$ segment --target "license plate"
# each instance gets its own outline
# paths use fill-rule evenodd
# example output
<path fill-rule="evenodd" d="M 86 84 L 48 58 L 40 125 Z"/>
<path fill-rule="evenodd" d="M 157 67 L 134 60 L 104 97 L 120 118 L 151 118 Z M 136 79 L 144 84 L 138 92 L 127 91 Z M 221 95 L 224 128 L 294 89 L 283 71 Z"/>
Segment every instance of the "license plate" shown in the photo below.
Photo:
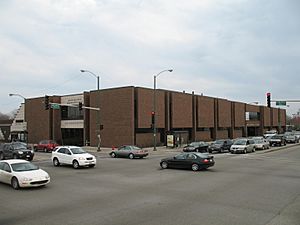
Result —
<path fill-rule="evenodd" d="M 31 157 L 29 156 L 31 155 L 26 155 L 27 158 Z"/>

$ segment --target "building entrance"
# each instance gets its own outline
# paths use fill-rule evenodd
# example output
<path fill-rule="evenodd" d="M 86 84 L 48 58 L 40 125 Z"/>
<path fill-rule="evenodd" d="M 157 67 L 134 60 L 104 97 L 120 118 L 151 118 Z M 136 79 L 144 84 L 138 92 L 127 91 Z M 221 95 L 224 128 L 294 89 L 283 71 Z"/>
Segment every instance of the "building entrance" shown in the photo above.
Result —
<path fill-rule="evenodd" d="M 61 128 L 62 136 L 62 145 L 69 145 L 82 146 L 84 145 L 83 140 L 83 129 L 69 128 L 63 128 L 62 130 Z"/>

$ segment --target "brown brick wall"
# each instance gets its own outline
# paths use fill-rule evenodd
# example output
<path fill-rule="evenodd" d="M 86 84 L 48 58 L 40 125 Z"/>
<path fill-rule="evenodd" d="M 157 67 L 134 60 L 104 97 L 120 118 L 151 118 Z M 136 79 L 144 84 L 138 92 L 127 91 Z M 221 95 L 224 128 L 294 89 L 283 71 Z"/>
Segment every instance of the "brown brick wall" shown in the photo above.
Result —
<path fill-rule="evenodd" d="M 234 105 L 234 112 L 235 116 L 234 119 L 235 127 L 241 127 L 245 126 L 245 104 L 243 103 L 239 103 L 235 102 Z"/>
<path fill-rule="evenodd" d="M 210 128 L 214 127 L 214 98 L 203 96 L 198 96 L 197 99 L 198 103 L 197 101 L 198 109 L 197 107 L 198 120 L 197 124 L 198 128 Z"/>
<path fill-rule="evenodd" d="M 151 89 L 140 88 L 136 88 L 137 103 L 137 128 L 149 128 L 151 127 L 152 117 L 151 113 L 153 110 L 153 90 Z M 165 91 L 160 90 L 156 90 L 156 124 L 157 128 L 164 128 L 165 124 Z"/>
<path fill-rule="evenodd" d="M 134 87 L 123 87 L 125 88 L 108 89 L 100 91 L 100 111 L 101 125 L 103 125 L 103 130 L 101 130 L 101 146 L 105 147 L 118 146 L 126 144 L 134 144 Z M 97 116 L 97 111 L 90 111 L 90 126 L 91 146 L 97 146 L 96 126 Z M 96 107 L 97 97 L 97 91 L 90 92 L 90 104 L 92 107 Z"/>
<path fill-rule="evenodd" d="M 218 99 L 218 127 L 231 127 L 231 102 L 227 100 L 222 99 Z"/>
<path fill-rule="evenodd" d="M 280 116 L 280 120 L 281 126 L 286 126 L 286 110 L 284 109 L 280 109 L 279 112 Z"/>
<path fill-rule="evenodd" d="M 217 135 L 216 139 L 225 139 L 229 138 L 228 130 L 219 130 L 217 131 Z"/>
<path fill-rule="evenodd" d="M 252 105 L 248 104 L 246 104 L 246 112 L 260 112 L 260 110 L 259 106 Z"/>
<path fill-rule="evenodd" d="M 211 135 L 210 131 L 200 131 L 196 132 L 196 141 L 211 141 Z"/>
<path fill-rule="evenodd" d="M 40 97 L 42 98 L 26 99 L 26 101 L 25 114 L 26 118 L 28 134 L 28 142 L 31 143 L 37 143 L 41 140 L 46 139 L 50 139 L 51 137 L 51 132 L 50 127 L 51 129 L 50 112 L 52 110 L 45 110 L 44 103 L 44 97 Z"/>
<path fill-rule="evenodd" d="M 136 145 L 140 147 L 144 147 L 153 146 L 153 134 L 151 133 L 137 133 L 136 136 Z M 159 142 L 160 135 L 158 132 L 157 134 L 157 140 L 159 144 Z"/>
<path fill-rule="evenodd" d="M 234 130 L 233 135 L 234 140 L 236 138 L 242 137 L 243 135 L 243 131 L 241 130 Z"/>
<path fill-rule="evenodd" d="M 264 114 L 263 112 L 264 120 L 264 126 L 268 127 L 271 126 L 271 109 L 267 107 L 263 107 L 263 110 Z"/>
<path fill-rule="evenodd" d="M 272 111 L 272 115 L 273 119 L 272 126 L 279 126 L 279 121 L 278 118 L 279 120 L 278 116 L 279 110 L 275 108 L 273 108 Z"/>
<path fill-rule="evenodd" d="M 173 128 L 191 128 L 192 126 L 192 95 L 188 94 L 181 93 L 177 93 L 173 92 L 175 93 L 171 93 L 171 99 L 172 109 L 171 107 L 172 118 L 171 123 Z"/>

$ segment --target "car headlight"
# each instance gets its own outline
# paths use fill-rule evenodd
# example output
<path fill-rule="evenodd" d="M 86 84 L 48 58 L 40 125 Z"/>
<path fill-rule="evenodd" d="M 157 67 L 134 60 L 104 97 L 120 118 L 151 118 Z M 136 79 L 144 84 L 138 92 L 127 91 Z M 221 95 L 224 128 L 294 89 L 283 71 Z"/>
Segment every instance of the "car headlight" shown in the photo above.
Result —
<path fill-rule="evenodd" d="M 18 151 L 18 155 L 19 153 L 20 155 L 24 153 L 22 151 Z"/>
<path fill-rule="evenodd" d="M 29 178 L 25 177 L 21 179 L 23 180 L 22 181 L 28 182 L 26 181 L 32 181 L 32 178 Z"/>
<path fill-rule="evenodd" d="M 31 151 L 32 155 L 34 152 L 32 149 Z"/>
<path fill-rule="evenodd" d="M 79 157 L 78 160 L 85 160 L 85 158 L 83 157 Z"/>
<path fill-rule="evenodd" d="M 47 179 L 50 179 L 50 177 L 51 176 L 47 175 L 46 174 L 45 179 L 49 180 Z"/>

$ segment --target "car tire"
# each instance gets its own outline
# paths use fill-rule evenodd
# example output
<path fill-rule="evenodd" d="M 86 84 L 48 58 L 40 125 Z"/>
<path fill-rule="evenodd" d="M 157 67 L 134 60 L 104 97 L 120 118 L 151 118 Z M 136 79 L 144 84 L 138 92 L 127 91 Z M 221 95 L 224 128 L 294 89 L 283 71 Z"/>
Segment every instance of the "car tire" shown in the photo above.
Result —
<path fill-rule="evenodd" d="M 263 145 L 262 150 L 265 150 L 265 146 L 264 147 Z"/>
<path fill-rule="evenodd" d="M 33 157 L 32 157 L 27 160 L 31 162 L 33 159 Z"/>
<path fill-rule="evenodd" d="M 257 150 L 254 148 L 253 147 L 252 152 L 255 152 Z"/>
<path fill-rule="evenodd" d="M 128 157 L 130 158 L 128 159 L 134 159 L 134 156 L 131 152 Z"/>
<path fill-rule="evenodd" d="M 13 156 L 13 159 L 18 159 L 18 157 L 15 153 Z"/>
<path fill-rule="evenodd" d="M 33 150 L 35 152 L 37 152 L 37 147 L 34 147 Z"/>
<path fill-rule="evenodd" d="M 79 162 L 76 160 L 75 159 L 72 163 L 72 165 L 74 169 L 78 169 L 79 167 Z"/>
<path fill-rule="evenodd" d="M 162 161 L 160 165 L 162 169 L 167 169 L 168 167 L 168 162 L 164 161 L 163 162 Z"/>
<path fill-rule="evenodd" d="M 5 158 L 3 153 L 1 151 L 0 156 L 0 160 L 4 160 Z"/>
<path fill-rule="evenodd" d="M 199 165 L 195 163 L 193 163 L 191 167 L 192 170 L 194 171 L 198 171 L 199 169 Z"/>
<path fill-rule="evenodd" d="M 58 167 L 60 164 L 59 160 L 56 158 L 54 158 L 53 161 L 53 165 L 56 167 Z"/>
<path fill-rule="evenodd" d="M 91 168 L 95 167 L 95 164 L 93 164 L 88 166 Z"/>
<path fill-rule="evenodd" d="M 245 147 L 244 152 L 245 155 L 247 153 L 247 149 Z"/>
<path fill-rule="evenodd" d="M 47 148 L 44 148 L 44 152 L 47 153 L 48 152 Z"/>
<path fill-rule="evenodd" d="M 112 152 L 111 155 L 112 158 L 116 158 L 116 153 Z"/>
<path fill-rule="evenodd" d="M 15 190 L 19 189 L 19 183 L 17 178 L 15 177 L 14 176 L 11 180 L 11 184 L 12 188 L 16 189 Z"/>

